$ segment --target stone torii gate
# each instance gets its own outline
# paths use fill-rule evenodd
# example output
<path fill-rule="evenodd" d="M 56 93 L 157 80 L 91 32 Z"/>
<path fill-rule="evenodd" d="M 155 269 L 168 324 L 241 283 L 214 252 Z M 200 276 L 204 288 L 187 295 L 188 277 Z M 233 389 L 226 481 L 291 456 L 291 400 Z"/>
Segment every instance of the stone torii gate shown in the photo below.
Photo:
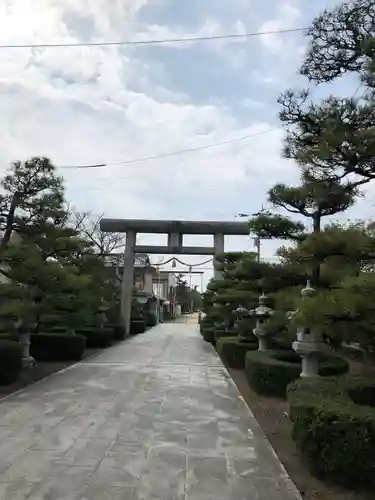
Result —
<path fill-rule="evenodd" d="M 225 235 L 249 235 L 249 228 L 247 222 L 221 221 L 183 221 L 161 220 L 127 219 L 116 219 L 102 218 L 100 224 L 100 229 L 104 232 L 115 232 L 126 233 L 126 243 L 125 247 L 121 299 L 121 314 L 124 327 L 127 333 L 130 331 L 130 322 L 135 253 L 145 254 L 198 255 L 214 255 L 214 279 L 221 279 L 216 257 L 224 252 Z M 142 245 L 136 245 L 137 233 L 155 233 L 168 235 L 168 246 Z M 193 235 L 213 235 L 213 247 L 208 247 L 183 246 L 183 235 Z"/>

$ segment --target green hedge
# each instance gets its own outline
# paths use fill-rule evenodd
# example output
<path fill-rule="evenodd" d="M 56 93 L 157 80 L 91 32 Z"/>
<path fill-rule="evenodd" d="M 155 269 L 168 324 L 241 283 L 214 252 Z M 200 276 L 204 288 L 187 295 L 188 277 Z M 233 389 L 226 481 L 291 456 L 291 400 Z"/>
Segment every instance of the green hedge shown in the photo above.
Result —
<path fill-rule="evenodd" d="M 0 341 L 4 341 L 2 340 L 17 342 L 17 335 L 12 333 L 0 333 Z"/>
<path fill-rule="evenodd" d="M 285 398 L 288 384 L 299 378 L 301 371 L 301 359 L 293 350 L 276 350 L 274 351 L 261 351 L 249 352 L 246 356 L 245 369 L 248 382 L 255 392 L 273 397 Z M 349 365 L 347 361 L 341 358 L 335 357 L 321 359 L 320 365 L 319 374 L 323 376 L 330 376 L 347 373 L 349 369 Z"/>
<path fill-rule="evenodd" d="M 245 366 L 245 360 L 247 352 L 257 350 L 258 348 L 258 343 L 256 338 L 254 336 L 254 340 L 250 339 L 245 339 L 242 337 L 221 337 L 217 343 L 216 348 L 220 356 L 223 360 L 230 368 L 239 369 L 243 369 Z"/>
<path fill-rule="evenodd" d="M 122 325 L 118 324 L 114 324 L 112 325 L 108 325 L 108 328 L 111 328 L 113 331 L 113 339 L 117 341 L 120 341 L 125 339 L 127 335 L 126 334 L 125 327 Z"/>
<path fill-rule="evenodd" d="M 342 377 L 325 379 L 300 379 L 288 387 L 288 399 L 290 406 L 290 416 L 293 423 L 293 437 L 302 454 L 306 458 L 313 473 L 317 476 L 330 479 L 343 486 L 356 488 L 362 486 L 371 488 L 375 487 L 375 382 L 373 378 L 369 379 L 353 377 Z"/>
<path fill-rule="evenodd" d="M 133 335 L 144 333 L 146 329 L 145 321 L 143 320 L 131 320 L 130 325 L 130 334 Z"/>
<path fill-rule="evenodd" d="M 209 343 L 215 344 L 215 331 L 214 327 L 209 327 L 207 326 L 203 328 L 202 333 L 203 339 L 207 342 L 211 342 Z"/>
<path fill-rule="evenodd" d="M 40 333 L 38 334 L 32 334 L 30 337 L 31 342 L 30 349 L 30 354 L 38 361 L 74 361 L 82 359 L 82 357 L 86 347 L 86 341 L 85 336 L 68 334 L 48 334 Z"/>
<path fill-rule="evenodd" d="M 46 325 L 42 325 L 39 327 L 39 331 L 42 332 L 46 332 L 56 334 L 67 334 L 67 327 L 65 326 L 57 325 L 51 326 L 53 327 Z"/>
<path fill-rule="evenodd" d="M 85 327 L 79 328 L 75 330 L 76 334 L 80 335 L 86 338 L 86 348 L 97 349 L 109 347 L 114 339 L 114 332 L 112 328 L 106 328 L 100 329 L 94 326 Z"/>
<path fill-rule="evenodd" d="M 199 326 L 200 334 L 201 332 L 202 336 L 203 336 L 205 328 L 212 328 L 213 326 L 212 322 L 209 320 L 207 316 L 206 316 L 202 318 L 200 323 Z"/>
<path fill-rule="evenodd" d="M 151 327 L 153 327 L 157 325 L 157 317 L 155 313 L 147 313 L 145 319 L 146 326 Z"/>
<path fill-rule="evenodd" d="M 233 334 L 230 333 L 223 329 L 215 329 L 214 334 L 214 338 L 215 344 L 222 338 L 233 337 Z"/>
<path fill-rule="evenodd" d="M 96 325 L 88 325 L 79 327 L 75 329 L 75 333 L 86 337 L 87 341 L 86 348 L 104 348 L 109 346 L 113 340 L 121 341 L 126 337 L 124 327 L 119 324 L 106 324 L 105 328 L 101 329 Z M 54 333 L 63 334 L 67 333 L 66 327 L 57 325 L 43 331 Z"/>
<path fill-rule="evenodd" d="M 7 340 L 0 340 L 0 385 L 8 385 L 16 381 L 19 377 L 22 367 L 22 347 L 16 342 L 11 341 Z"/>

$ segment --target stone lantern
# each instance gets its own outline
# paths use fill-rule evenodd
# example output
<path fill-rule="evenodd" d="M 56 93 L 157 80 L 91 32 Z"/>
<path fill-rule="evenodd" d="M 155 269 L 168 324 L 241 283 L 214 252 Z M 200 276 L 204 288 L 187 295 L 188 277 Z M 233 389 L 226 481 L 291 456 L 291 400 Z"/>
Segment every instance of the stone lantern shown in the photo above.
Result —
<path fill-rule="evenodd" d="M 241 305 L 238 305 L 240 306 L 233 311 L 235 315 L 237 320 L 239 320 L 243 319 L 249 315 L 249 310 L 245 307 Z"/>
<path fill-rule="evenodd" d="M 25 324 L 20 317 L 16 322 L 15 326 L 18 334 L 19 342 L 22 348 L 22 364 L 23 368 L 28 369 L 35 367 L 35 360 L 30 354 L 30 343 L 31 345 L 30 336 L 30 327 Z"/>
<path fill-rule="evenodd" d="M 243 320 L 249 316 L 249 311 L 247 308 L 240 304 L 236 309 L 232 311 L 233 314 L 235 318 L 235 322 L 234 327 L 237 331 L 239 336 L 240 330 L 240 324 Z"/>
<path fill-rule="evenodd" d="M 270 335 L 266 328 L 268 320 L 273 316 L 274 312 L 271 308 L 267 306 L 267 297 L 263 292 L 259 299 L 259 306 L 251 311 L 251 315 L 256 318 L 256 326 L 253 330 L 253 334 L 259 339 L 259 344 L 258 351 L 268 351 L 267 341 L 267 337 Z"/>
<path fill-rule="evenodd" d="M 324 351 L 325 346 L 320 334 L 315 328 L 311 328 L 307 326 L 303 326 L 297 328 L 297 340 L 292 343 L 292 349 L 302 358 L 302 370 L 300 376 L 304 378 L 311 377 L 315 377 L 319 376 L 319 359 Z M 305 288 L 301 292 L 302 299 L 314 296 L 316 291 L 311 285 L 310 279 L 308 280 Z"/>
<path fill-rule="evenodd" d="M 107 308 L 105 304 L 104 300 L 102 300 L 100 306 L 98 307 L 98 311 L 99 325 L 100 329 L 104 329 L 107 319 L 106 314 Z"/>

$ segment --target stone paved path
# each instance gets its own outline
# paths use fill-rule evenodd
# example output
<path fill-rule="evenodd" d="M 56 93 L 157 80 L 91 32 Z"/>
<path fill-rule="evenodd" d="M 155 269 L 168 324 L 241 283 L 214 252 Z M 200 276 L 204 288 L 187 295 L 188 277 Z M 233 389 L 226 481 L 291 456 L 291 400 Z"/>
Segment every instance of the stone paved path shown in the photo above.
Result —
<path fill-rule="evenodd" d="M 296 500 L 300 497 L 211 347 L 202 341 L 196 325 L 180 323 L 161 325 L 104 352 L 97 357 L 74 366 L 0 402 L 0 500 L 181 500 Z"/>

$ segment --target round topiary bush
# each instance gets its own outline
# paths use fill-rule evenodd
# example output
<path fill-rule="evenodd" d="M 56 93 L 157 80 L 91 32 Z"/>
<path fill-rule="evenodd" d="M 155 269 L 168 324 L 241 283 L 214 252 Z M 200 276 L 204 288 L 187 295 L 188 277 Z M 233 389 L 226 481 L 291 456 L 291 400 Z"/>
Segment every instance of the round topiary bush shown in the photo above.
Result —
<path fill-rule="evenodd" d="M 16 381 L 19 377 L 22 367 L 22 348 L 19 343 L 7 340 L 0 340 L 0 385 L 8 385 Z"/>
<path fill-rule="evenodd" d="M 243 369 L 245 365 L 245 359 L 247 352 L 257 350 L 258 348 L 258 343 L 256 338 L 252 338 L 246 339 L 242 337 L 222 337 L 217 341 L 216 348 L 218 353 L 226 365 L 227 364 L 230 368 L 237 369 Z"/>
<path fill-rule="evenodd" d="M 356 488 L 360 486 L 375 487 L 375 380 L 355 377 L 341 377 L 339 378 L 301 379 L 288 386 L 288 399 L 290 406 L 290 416 L 293 423 L 293 437 L 302 454 L 307 460 L 312 472 L 319 477 L 328 478 L 343 486 Z"/>
<path fill-rule="evenodd" d="M 300 377 L 301 369 L 301 358 L 292 350 L 276 350 L 274 351 L 262 351 L 250 352 L 246 354 L 245 369 L 247 378 L 250 385 L 256 393 L 274 397 L 285 398 L 287 386 Z M 320 363 L 319 374 L 322 376 L 332 376 L 347 373 L 349 369 L 349 365 L 347 361 L 338 357 L 323 357 Z"/>

